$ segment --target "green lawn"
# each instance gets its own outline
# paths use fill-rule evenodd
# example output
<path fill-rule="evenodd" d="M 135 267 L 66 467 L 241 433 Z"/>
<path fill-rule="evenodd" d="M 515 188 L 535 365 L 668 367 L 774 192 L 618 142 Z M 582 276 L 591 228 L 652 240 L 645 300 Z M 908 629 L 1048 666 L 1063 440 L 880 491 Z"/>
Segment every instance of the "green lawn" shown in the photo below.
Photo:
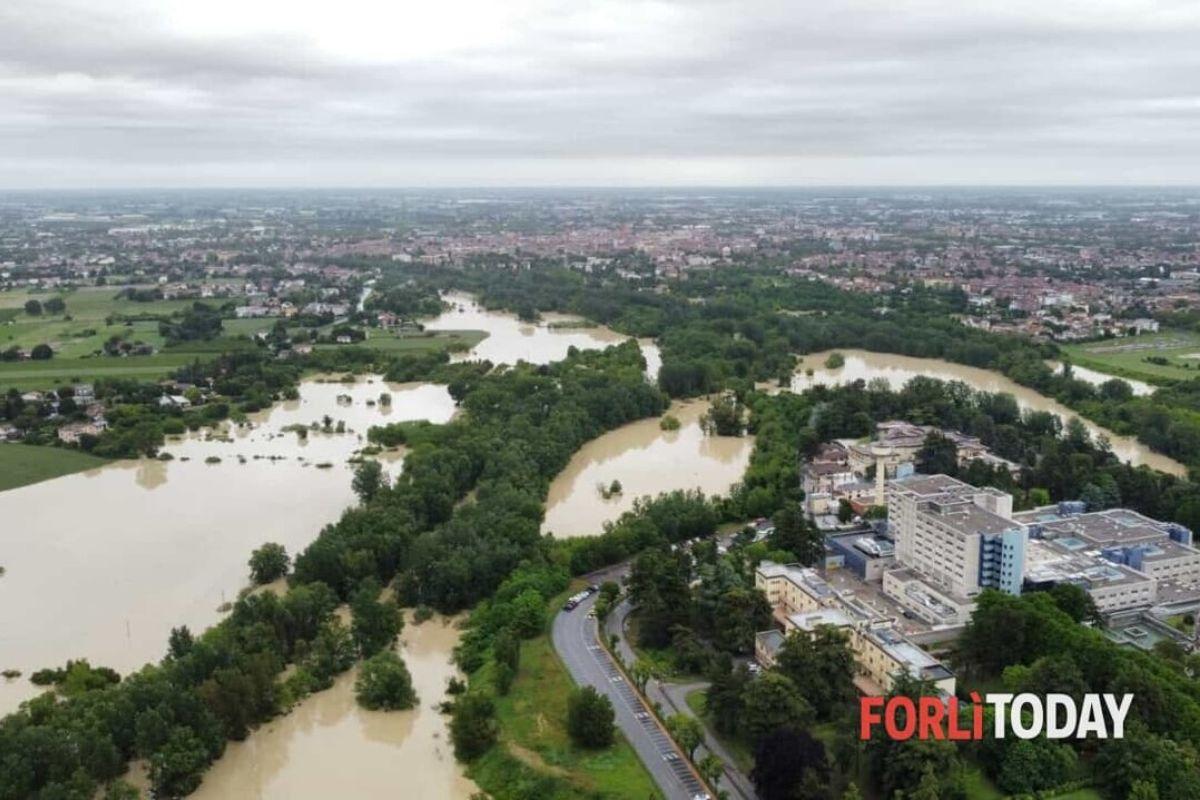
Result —
<path fill-rule="evenodd" d="M 15 387 L 24 390 L 45 390 L 80 381 L 87 382 L 100 377 L 127 378 L 142 380 L 156 380 L 203 355 L 194 352 L 180 351 L 167 351 L 150 356 L 132 357 L 103 357 L 83 359 L 54 359 L 47 361 L 0 362 L 0 392 Z"/>
<path fill-rule="evenodd" d="M 500 742 L 490 753 L 471 766 L 469 775 L 486 791 L 498 800 L 513 796 L 548 798 L 591 797 L 602 798 L 648 798 L 658 796 L 656 787 L 630 745 L 620 735 L 612 747 L 597 751 L 576 748 L 571 742 L 565 728 L 567 698 L 574 685 L 554 650 L 548 633 L 523 643 L 519 670 L 508 695 L 496 698 L 497 719 L 500 725 Z M 549 619 L 558 610 L 567 592 L 550 604 Z M 490 682 L 486 665 L 471 680 Z"/>
<path fill-rule="evenodd" d="M 0 491 L 11 489 L 102 466 L 109 461 L 74 450 L 56 447 L 34 446 L 15 443 L 0 444 Z"/>
<path fill-rule="evenodd" d="M 358 345 L 387 352 L 401 353 L 434 350 L 459 345 L 469 348 L 477 344 L 487 336 L 486 332 L 469 330 L 463 331 L 436 331 L 408 333 L 401 335 L 375 330 L 371 330 L 369 338 Z M 320 349 L 336 348 L 341 345 L 318 345 Z"/>
<path fill-rule="evenodd" d="M 0 292 L 0 350 L 15 345 L 27 350 L 40 343 L 50 344 L 61 358 L 75 358 L 93 353 L 112 335 L 123 334 L 129 341 L 142 341 L 157 348 L 163 344 L 156 322 L 145 320 L 107 325 L 108 317 L 167 314 L 189 307 L 193 301 L 187 300 L 154 301 L 142 303 L 116 298 L 119 287 L 94 287 L 67 292 Z M 22 309 L 26 300 L 35 299 L 43 303 L 53 297 L 62 298 L 67 307 L 63 314 L 31 316 Z"/>
<path fill-rule="evenodd" d="M 1169 330 L 1158 334 L 1067 345 L 1061 347 L 1073 363 L 1113 375 L 1159 383 L 1200 377 L 1200 334 L 1181 330 Z M 1145 362 L 1146 357 L 1161 357 L 1167 359 L 1167 365 Z"/>

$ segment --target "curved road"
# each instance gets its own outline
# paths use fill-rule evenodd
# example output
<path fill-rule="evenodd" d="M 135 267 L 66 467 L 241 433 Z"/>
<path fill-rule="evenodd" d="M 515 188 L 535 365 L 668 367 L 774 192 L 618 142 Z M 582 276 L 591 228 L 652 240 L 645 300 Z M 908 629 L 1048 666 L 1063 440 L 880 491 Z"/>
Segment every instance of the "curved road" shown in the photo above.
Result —
<path fill-rule="evenodd" d="M 684 755 L 661 727 L 632 686 L 628 685 L 610 655 L 598 642 L 596 621 L 586 616 L 597 598 L 594 593 L 570 612 L 561 611 L 555 616 L 552 631 L 553 644 L 574 680 L 578 685 L 590 685 L 610 699 L 614 709 L 616 722 L 667 800 L 693 800 L 710 797 Z M 616 578 L 616 570 L 591 577 L 596 583 Z"/>

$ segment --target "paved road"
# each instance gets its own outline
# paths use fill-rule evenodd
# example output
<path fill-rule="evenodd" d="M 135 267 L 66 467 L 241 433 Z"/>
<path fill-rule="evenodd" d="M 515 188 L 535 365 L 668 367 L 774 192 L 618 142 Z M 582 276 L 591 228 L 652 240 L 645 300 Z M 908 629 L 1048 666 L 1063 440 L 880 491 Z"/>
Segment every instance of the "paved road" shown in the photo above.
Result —
<path fill-rule="evenodd" d="M 596 640 L 597 623 L 586 616 L 597 598 L 594 594 L 570 612 L 561 611 L 555 616 L 552 632 L 554 646 L 577 684 L 592 686 L 610 698 L 614 708 L 616 723 L 635 750 L 667 800 L 692 800 L 698 796 L 707 797 L 707 792 L 674 742 L 659 726 L 634 689 L 624 680 L 609 654 Z M 597 582 L 610 578 L 596 575 L 593 580 Z"/>
<path fill-rule="evenodd" d="M 723 761 L 725 768 L 723 779 L 717 788 L 726 790 L 733 797 L 742 800 L 760 800 L 752 782 L 736 765 L 734 758 L 711 731 L 705 725 L 705 739 L 696 754 L 697 761 L 707 752 L 713 753 Z M 653 679 L 647 683 L 646 694 L 651 701 L 659 704 L 663 714 L 683 713 L 688 716 L 696 716 L 686 703 L 686 696 L 694 690 L 707 688 L 707 682 L 684 684 L 664 682 Z M 627 599 L 623 601 L 610 612 L 605 621 L 605 635 L 617 634 L 619 638 L 617 649 L 627 664 L 631 664 L 636 656 L 627 641 L 626 620 L 632 608 Z"/>

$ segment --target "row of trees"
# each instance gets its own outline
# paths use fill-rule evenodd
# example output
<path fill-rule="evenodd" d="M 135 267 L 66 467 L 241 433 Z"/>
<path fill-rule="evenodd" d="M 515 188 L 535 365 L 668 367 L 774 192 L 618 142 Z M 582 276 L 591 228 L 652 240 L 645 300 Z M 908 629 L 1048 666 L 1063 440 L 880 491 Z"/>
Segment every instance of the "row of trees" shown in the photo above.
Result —
<path fill-rule="evenodd" d="M 348 511 L 296 557 L 287 595 L 262 592 L 239 599 L 226 620 L 197 637 L 183 627 L 173 632 L 165 660 L 114 684 L 68 697 L 48 693 L 0 722 L 0 798 L 90 797 L 96 785 L 118 778 L 131 758 L 146 758 L 155 790 L 164 797 L 189 793 L 228 739 L 244 739 L 251 727 L 290 707 L 299 697 L 327 686 L 357 658 L 389 652 L 401 625 L 395 604 L 379 600 L 382 586 L 397 577 L 396 588 L 405 601 L 454 611 L 496 594 L 489 606 L 515 637 L 541 630 L 546 598 L 566 581 L 563 567 L 554 567 L 539 532 L 541 502 L 549 482 L 582 442 L 629 420 L 662 413 L 666 399 L 643 379 L 641 353 L 631 344 L 600 353 L 580 353 L 549 367 L 524 367 L 488 374 L 463 389 L 464 414 L 414 447 L 395 486 L 380 487 L 366 503 Z M 297 377 L 251 351 L 232 354 L 192 369 L 225 395 L 271 391 L 273 381 Z M 358 693 L 363 702 L 387 707 L 411 702 L 400 670 L 386 655 L 374 661 Z M 486 733 L 493 729 L 486 692 L 465 693 L 451 729 Z M 260 580 L 278 574 L 280 558 L 271 548 L 254 560 Z M 543 566 L 496 591 L 521 563 Z M 344 601 L 350 604 L 352 625 L 342 625 L 332 611 Z M 474 488 L 476 501 L 455 507 Z M 295 667 L 282 679 L 284 665 Z"/>

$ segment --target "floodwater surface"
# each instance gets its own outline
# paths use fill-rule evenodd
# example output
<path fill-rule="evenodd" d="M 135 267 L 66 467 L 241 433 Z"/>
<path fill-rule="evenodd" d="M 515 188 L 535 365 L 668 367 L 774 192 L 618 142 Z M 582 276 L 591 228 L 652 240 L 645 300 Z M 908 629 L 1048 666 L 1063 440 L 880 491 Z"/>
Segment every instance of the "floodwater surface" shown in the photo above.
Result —
<path fill-rule="evenodd" d="M 687 403 L 675 403 L 668 412 L 682 422 L 679 431 L 662 431 L 659 417 L 637 421 L 609 432 L 584 445 L 550 486 L 542 530 L 563 538 L 603 533 L 603 525 L 631 509 L 636 498 L 681 489 L 699 489 L 710 495 L 728 493 L 730 487 L 742 478 L 754 446 L 753 436 L 733 437 L 707 436 L 701 428 L 700 421 L 708 406 L 706 402 L 695 401 Z M 615 479 L 623 486 L 621 492 L 605 499 L 599 487 L 609 487 Z"/>
<path fill-rule="evenodd" d="M 455 762 L 444 716 L 435 707 L 443 700 L 448 680 L 458 674 L 450 659 L 460 635 L 452 619 L 436 617 L 414 626 L 409 615 L 398 649 L 411 674 L 419 699 L 418 706 L 408 711 L 369 711 L 359 707 L 353 693 L 358 667 L 339 677 L 332 688 L 312 695 L 287 714 L 264 725 L 242 742 L 232 743 L 207 773 L 193 798 L 197 800 L 221 800 L 234 797 L 250 800 L 314 800 L 339 797 L 367 800 L 391 798 L 444 798 L 448 800 L 465 800 L 478 790 Z"/>
<path fill-rule="evenodd" d="M 470 350 L 453 356 L 457 360 L 488 360 L 495 364 L 514 364 L 521 360 L 535 364 L 545 364 L 564 359 L 570 347 L 581 349 L 600 349 L 626 341 L 630 338 L 601 325 L 594 325 L 577 316 L 547 312 L 537 324 L 524 322 L 511 313 L 486 310 L 469 294 L 453 292 L 442 297 L 451 307 L 437 317 L 423 323 L 427 330 L 477 330 L 486 332 L 488 336 Z M 647 377 L 656 381 L 662 358 L 653 339 L 639 339 L 638 343 L 647 362 Z"/>
<path fill-rule="evenodd" d="M 1065 422 L 1078 414 L 1054 400 L 1016 383 L 1000 373 L 953 363 L 938 359 L 917 358 L 858 350 L 838 350 L 844 357 L 845 365 L 834 370 L 825 366 L 825 361 L 834 350 L 802 356 L 802 362 L 791 383 L 792 390 L 798 392 L 818 384 L 832 385 L 883 378 L 896 390 L 918 375 L 949 381 L 962 381 L 977 390 L 1013 395 L 1021 408 L 1052 412 Z M 1079 417 L 1094 437 L 1105 436 L 1118 457 L 1135 465 L 1145 465 L 1173 475 L 1186 475 L 1186 468 L 1175 460 L 1153 451 L 1132 437 L 1120 436 Z"/>
<path fill-rule="evenodd" d="M 347 384 L 303 381 L 299 398 L 253 416 L 249 424 L 223 433 L 189 435 L 165 445 L 175 460 L 130 460 L 0 493 L 0 563 L 7 571 L 0 579 L 0 669 L 20 669 L 23 677 L 0 681 L 0 715 L 40 691 L 27 680 L 32 671 L 80 657 L 125 673 L 162 658 L 170 628 L 184 624 L 197 632 L 220 620 L 222 604 L 233 601 L 248 582 L 247 560 L 252 550 L 268 540 L 282 543 L 291 555 L 299 552 L 356 500 L 351 489 L 352 466 L 346 462 L 363 444 L 369 426 L 406 418 L 448 422 L 456 408 L 444 386 L 385 383 L 374 377 Z M 311 431 L 303 438 L 282 428 L 321 422 L 325 415 L 345 424 L 346 433 Z M 382 392 L 391 394 L 391 406 L 378 404 Z M 395 474 L 402 462 L 382 459 Z"/>

